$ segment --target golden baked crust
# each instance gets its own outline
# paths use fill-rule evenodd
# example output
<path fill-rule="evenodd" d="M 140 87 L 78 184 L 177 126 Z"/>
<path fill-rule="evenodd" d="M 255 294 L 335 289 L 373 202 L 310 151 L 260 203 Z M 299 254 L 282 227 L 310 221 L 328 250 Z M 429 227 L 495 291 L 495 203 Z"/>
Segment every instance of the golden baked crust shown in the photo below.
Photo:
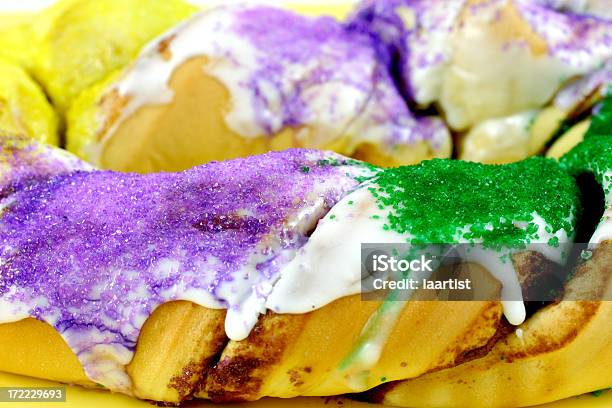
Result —
<path fill-rule="evenodd" d="M 223 329 L 225 311 L 207 309 L 182 300 L 165 304 L 156 309 L 144 325 L 139 339 L 135 356 L 126 369 L 132 380 L 132 392 L 137 398 L 176 403 L 190 396 L 212 358 L 223 349 L 226 340 Z M 0 370 L 18 374 L 92 387 L 97 385 L 88 379 L 76 356 L 59 334 L 48 324 L 30 318 L 18 322 L 0 325 Z"/>
<path fill-rule="evenodd" d="M 131 393 L 138 398 L 168 403 L 177 403 L 194 396 L 219 402 L 253 400 L 267 396 L 288 398 L 300 395 L 319 396 L 361 392 L 385 382 L 418 377 L 427 378 L 448 367 L 452 367 L 487 353 L 508 327 L 503 322 L 501 304 L 495 301 L 430 301 L 423 292 L 417 291 L 415 300 L 402 303 L 397 320 L 393 321 L 391 334 L 386 340 L 379 359 L 371 368 L 354 373 L 342 363 L 354 351 L 366 323 L 381 306 L 382 301 L 365 301 L 358 295 L 341 298 L 324 307 L 306 314 L 276 314 L 269 312 L 261 318 L 247 339 L 228 342 L 224 330 L 225 311 L 208 309 L 186 301 L 171 302 L 158 307 L 142 327 L 134 358 L 126 369 L 132 381 Z M 56 331 L 48 325 L 31 318 L 15 323 L 0 325 L 0 370 L 87 386 L 95 386 L 86 376 L 76 357 Z M 523 287 L 538 285 L 538 277 L 547 268 L 539 257 L 526 252 L 517 262 Z M 500 291 L 499 283 L 491 277 L 489 297 Z M 488 271 L 477 266 L 474 270 L 484 273 L 490 277 Z M 546 336 L 554 339 L 561 327 Z M 500 343 L 485 358 L 495 353 Z M 359 374 L 359 382 L 354 381 L 354 374 Z"/>
<path fill-rule="evenodd" d="M 0 325 L 0 371 L 8 372 L 40 378 L 92 387 L 96 385 L 87 378 L 76 356 L 68 346 L 61 336 L 48 324 L 30 318 L 18 322 Z"/>
<path fill-rule="evenodd" d="M 342 360 L 351 352 L 365 323 L 380 304 L 376 302 L 363 302 L 358 295 L 341 299 L 308 315 L 280 315 L 268 314 L 264 316 L 247 340 L 240 342 L 231 341 L 222 353 L 220 360 L 210 371 L 202 397 L 208 397 L 215 401 L 254 400 L 266 396 L 282 397 L 334 395 L 362 391 L 388 380 L 414 377 L 436 368 L 451 364 L 465 352 L 485 344 L 495 333 L 501 317 L 501 306 L 495 302 L 458 302 L 412 301 L 406 303 L 379 360 L 364 379 L 355 385 L 347 377 L 348 373 L 340 368 Z"/>
<path fill-rule="evenodd" d="M 185 301 L 167 303 L 156 309 L 143 326 L 133 360 L 126 368 L 132 382 L 131 393 L 138 398 L 177 404 L 199 390 L 198 396 L 218 401 L 259 399 L 264 396 L 333 395 L 356 391 L 349 387 L 343 372 L 337 369 L 338 363 L 351 352 L 365 324 L 380 305 L 381 301 L 362 301 L 358 294 L 336 301 L 311 313 L 294 315 L 265 314 L 245 341 L 227 343 L 224 330 L 225 311 L 208 309 Z M 497 302 L 454 302 L 414 301 L 406 304 L 383 351 L 381 358 L 372 370 L 369 380 L 362 385 L 363 389 L 379 384 L 381 377 L 387 376 L 389 380 L 416 376 L 434 368 L 451 364 L 465 352 L 484 345 L 495 333 L 503 311 Z M 87 386 L 95 386 L 86 376 L 76 357 L 60 336 L 51 326 L 33 319 L 27 319 L 19 322 L 0 325 L 0 370 Z M 439 324 L 427 324 L 433 320 Z"/>

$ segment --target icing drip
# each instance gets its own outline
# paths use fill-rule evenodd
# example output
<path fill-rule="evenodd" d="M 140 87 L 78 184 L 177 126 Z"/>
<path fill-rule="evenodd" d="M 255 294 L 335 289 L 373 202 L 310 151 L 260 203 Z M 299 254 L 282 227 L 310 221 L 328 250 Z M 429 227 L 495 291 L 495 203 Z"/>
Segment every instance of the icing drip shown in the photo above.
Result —
<path fill-rule="evenodd" d="M 238 134 L 248 138 L 274 134 L 286 127 L 307 127 L 321 147 L 342 136 L 350 136 L 348 151 L 367 141 L 392 150 L 393 146 L 426 142 L 440 155 L 445 155 L 449 148 L 450 136 L 442 121 L 436 118 L 418 118 L 411 114 L 395 87 L 386 67 L 377 60 L 373 41 L 368 35 L 349 32 L 337 21 L 329 17 L 311 18 L 300 16 L 287 11 L 259 6 L 244 6 L 239 8 L 223 7 L 200 13 L 149 44 L 112 89 L 129 99 L 119 118 L 102 137 L 102 144 L 107 141 L 119 124 L 142 106 L 152 104 L 169 104 L 173 98 L 173 92 L 167 85 L 175 69 L 191 58 L 204 55 L 210 60 L 203 70 L 217 79 L 230 91 L 232 105 L 225 118 L 229 127 Z"/>
<path fill-rule="evenodd" d="M 369 370 L 378 362 L 386 344 L 398 320 L 405 305 L 405 302 L 397 301 L 386 301 L 370 318 L 366 323 L 361 333 L 357 344 L 352 351 L 339 365 L 339 370 L 343 371 L 348 384 L 354 391 L 358 392 L 367 388 Z"/>
<path fill-rule="evenodd" d="M 519 328 L 515 330 L 515 335 L 519 338 L 521 342 L 524 342 L 524 331 L 520 328 Z"/>
<path fill-rule="evenodd" d="M 55 327 L 76 353 L 91 379 L 113 390 L 128 392 L 130 384 L 124 368 L 133 354 L 142 325 L 156 307 L 171 300 L 188 300 L 209 308 L 227 308 L 226 329 L 229 337 L 238 340 L 245 338 L 265 308 L 265 299 L 281 269 L 307 240 L 307 233 L 333 205 L 358 184 L 357 179 L 373 173 L 371 168 L 329 153 L 305 150 L 291 150 L 197 167 L 185 172 L 147 175 L 78 171 L 49 178 L 14 191 L 0 221 L 0 298 L 3 322 L 17 321 L 27 315 L 46 321 Z M 12 313 L 4 313 L 6 304 L 13 307 Z"/>
<path fill-rule="evenodd" d="M 361 287 L 361 242 L 389 243 L 406 242 L 406 235 L 383 230 L 381 219 L 372 217 L 378 213 L 377 204 L 367 188 L 361 187 L 338 202 L 319 223 L 305 246 L 300 249 L 295 257 L 282 269 L 279 280 L 267 300 L 267 308 L 280 313 L 299 313 L 300 311 L 317 309 L 343 296 L 360 293 Z"/>

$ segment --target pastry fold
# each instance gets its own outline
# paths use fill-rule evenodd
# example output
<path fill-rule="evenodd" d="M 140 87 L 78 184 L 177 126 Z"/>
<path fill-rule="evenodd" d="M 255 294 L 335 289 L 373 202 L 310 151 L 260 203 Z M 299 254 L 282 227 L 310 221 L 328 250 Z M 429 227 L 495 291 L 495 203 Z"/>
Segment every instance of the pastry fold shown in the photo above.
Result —
<path fill-rule="evenodd" d="M 0 58 L 0 133 L 23 134 L 47 144 L 55 145 L 59 144 L 58 123 L 58 116 L 47 99 L 45 94 L 41 88 L 28 73 L 15 63 Z"/>
<path fill-rule="evenodd" d="M 151 0 L 62 0 L 36 16 L 29 24 L 35 28 L 29 28 L 31 45 L 37 50 L 31 69 L 38 80 L 42 84 L 60 113 L 64 115 L 77 96 L 87 88 L 102 80 L 110 73 L 128 64 L 138 53 L 142 46 L 168 28 L 193 14 L 197 9 L 180 0 L 161 1 Z"/>

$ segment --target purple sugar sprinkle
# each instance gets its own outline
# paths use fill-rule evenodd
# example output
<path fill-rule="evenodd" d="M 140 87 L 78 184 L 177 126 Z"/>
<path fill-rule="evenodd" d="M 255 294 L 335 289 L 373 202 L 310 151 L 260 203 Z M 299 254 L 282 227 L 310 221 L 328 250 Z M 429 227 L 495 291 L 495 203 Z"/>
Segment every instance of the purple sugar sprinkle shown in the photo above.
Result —
<path fill-rule="evenodd" d="M 446 24 L 444 16 L 464 0 L 453 0 L 442 3 L 433 3 L 427 0 L 391 0 L 387 1 L 371 0 L 366 0 L 361 2 L 348 24 L 349 29 L 360 32 L 367 32 L 378 45 L 377 49 L 383 60 L 388 62 L 392 71 L 398 75 L 397 81 L 408 100 L 414 103 L 417 92 L 417 85 L 414 81 L 414 72 L 430 68 L 445 61 L 447 57 L 428 47 L 417 47 L 411 46 L 411 42 L 421 42 L 423 36 L 436 31 L 452 32 L 454 28 Z M 415 27 L 407 27 L 400 14 L 401 9 L 411 10 L 415 16 Z"/>
<path fill-rule="evenodd" d="M 379 45 L 377 49 L 383 61 L 389 63 L 403 92 L 411 102 L 424 103 L 418 99 L 419 85 L 415 80 L 419 73 L 443 62 L 447 56 L 433 54 L 433 49 L 418 46 L 436 33 L 447 32 L 462 28 L 463 22 L 456 18 L 451 26 L 447 26 L 441 16 L 447 16 L 450 9 L 458 5 L 464 7 L 465 0 L 451 0 L 443 2 L 435 2 L 424 0 L 366 0 L 361 2 L 349 23 L 349 29 L 369 33 Z M 612 58 L 612 20 L 607 18 L 561 11 L 552 7 L 552 0 L 515 0 L 514 4 L 525 20 L 531 27 L 546 43 L 551 56 L 564 64 L 570 74 L 583 74 L 596 68 L 607 59 Z M 506 4 L 505 0 L 489 0 L 466 8 L 470 14 L 479 14 L 484 9 L 493 7 L 498 8 Z M 415 15 L 415 27 L 407 27 L 400 14 L 400 9 L 410 9 Z M 503 45 L 504 49 L 509 49 L 513 46 L 525 46 L 517 41 Z M 492 23 L 499 19 L 500 13 L 498 9 Z"/>
<path fill-rule="evenodd" d="M 379 53 L 380 42 L 364 31 L 349 29 L 332 17 L 306 17 L 284 10 L 261 6 L 237 8 L 235 12 L 234 30 L 242 37 L 249 40 L 259 52 L 258 68 L 247 85 L 255 95 L 254 106 L 258 124 L 270 134 L 280 127 L 297 127 L 315 119 L 319 114 L 313 101 L 317 96 L 317 86 L 328 84 L 338 84 L 340 92 L 354 92 L 368 96 L 350 109 L 355 119 L 366 114 L 369 127 L 360 131 L 367 140 L 367 132 L 383 129 L 383 141 L 390 147 L 426 141 L 439 146 L 449 137 L 441 121 L 436 132 L 431 132 L 431 127 L 425 126 L 413 115 L 395 84 L 386 61 L 381 61 Z M 268 97 L 271 88 L 281 96 L 282 104 L 280 123 L 272 120 L 277 117 L 272 114 Z M 330 113 L 344 112 L 337 110 L 338 97 L 328 100 Z M 297 78 L 291 66 L 310 68 Z M 286 85 L 287 78 L 293 78 L 290 87 Z M 339 121 L 346 118 L 338 117 Z"/>
<path fill-rule="evenodd" d="M 50 323 L 61 333 L 93 330 L 106 335 L 104 342 L 133 350 L 144 320 L 158 305 L 171 300 L 179 300 L 189 291 L 196 290 L 210 295 L 218 307 L 236 307 L 226 293 L 247 278 L 256 284 L 273 280 L 292 252 L 306 242 L 306 233 L 287 223 L 305 210 L 319 207 L 324 212 L 359 183 L 354 179 L 366 169 L 363 165 L 332 153 L 295 149 L 219 163 L 215 162 L 183 172 L 143 175 L 98 171 L 79 171 L 51 176 L 23 186 L 12 194 L 0 222 L 0 300 L 26 305 L 29 315 Z M 98 344 L 94 337 L 68 336 L 68 344 L 80 355 Z M 95 368 L 85 366 L 87 373 L 95 376 Z M 255 268 L 244 268 L 254 262 Z"/>
<path fill-rule="evenodd" d="M 13 191 L 28 184 L 36 182 L 42 178 L 80 169 L 85 170 L 90 169 L 90 166 L 71 155 L 62 151 L 45 146 L 28 137 L 22 136 L 4 135 L 0 133 L 0 199 L 7 196 Z"/>
<path fill-rule="evenodd" d="M 532 0 L 517 0 L 516 5 L 522 16 L 529 24 L 536 33 L 546 41 L 550 55 L 564 62 L 570 67 L 582 70 L 590 70 L 594 69 L 605 60 L 612 57 L 612 20 L 594 16 L 566 12 L 564 13 Z M 595 59 L 595 66 L 585 65 L 595 54 L 601 57 Z"/>

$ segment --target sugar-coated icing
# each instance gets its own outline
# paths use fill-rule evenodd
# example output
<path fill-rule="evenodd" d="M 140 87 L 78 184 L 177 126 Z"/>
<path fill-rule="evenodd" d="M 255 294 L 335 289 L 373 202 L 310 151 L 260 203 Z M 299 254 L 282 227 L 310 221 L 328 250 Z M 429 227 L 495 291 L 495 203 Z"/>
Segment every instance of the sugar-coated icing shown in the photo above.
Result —
<path fill-rule="evenodd" d="M 339 201 L 321 221 L 307 243 L 298 251 L 297 255 L 284 269 L 281 277 L 267 303 L 271 310 L 290 313 L 318 308 L 338 298 L 340 294 L 355 294 L 360 292 L 360 278 L 357 274 L 360 269 L 359 246 L 367 236 L 368 242 L 447 243 L 480 243 L 493 250 L 529 248 L 531 243 L 548 243 L 553 250 L 544 254 L 551 260 L 562 262 L 559 254 L 563 249 L 560 244 L 568 241 L 574 234 L 574 220 L 578 209 L 577 190 L 570 177 L 564 174 L 553 160 L 531 159 L 524 162 L 503 166 L 494 166 L 446 160 L 426 162 L 420 165 L 382 171 L 370 184 L 366 184 Z M 319 272 L 325 269 L 334 270 L 334 277 Z M 520 293 L 512 293 L 507 299 L 522 299 Z M 336 289 L 323 292 L 319 289 L 336 285 Z M 557 206 L 549 206 L 552 201 L 558 202 Z M 336 240 L 338 235 L 345 237 L 340 241 Z"/>
<path fill-rule="evenodd" d="M 437 101 L 445 112 L 447 121 L 451 127 L 461 130 L 489 117 L 503 116 L 538 107 L 549 101 L 559 87 L 569 79 L 590 73 L 612 56 L 612 39 L 609 34 L 612 28 L 612 20 L 594 16 L 558 10 L 531 0 L 494 0 L 478 1 L 456 0 L 441 2 L 430 2 L 422 0 L 404 0 L 380 1 L 371 0 L 362 2 L 349 26 L 367 30 L 383 44 L 379 47 L 384 58 L 398 62 L 396 68 L 406 95 L 418 104 L 427 105 Z M 470 99 L 477 96 L 495 105 L 495 109 L 479 105 Z M 480 117 L 473 110 L 491 111 L 491 116 Z"/>
<path fill-rule="evenodd" d="M 382 41 L 378 48 L 390 64 L 395 55 L 399 60 L 402 83 L 405 91 L 415 102 L 426 105 L 436 100 L 440 92 L 443 71 L 448 64 L 452 53 L 452 45 L 451 36 L 458 16 L 466 1 L 462 0 L 451 0 L 436 4 L 426 0 L 395 0 L 387 1 L 368 0 L 361 2 L 349 25 L 353 30 L 370 32 Z"/>
<path fill-rule="evenodd" d="M 88 170 L 93 168 L 66 151 L 45 146 L 27 137 L 10 135 L 3 135 L 0 131 L 0 197 L 7 196 L 9 192 L 41 178 L 77 170 Z"/>
<path fill-rule="evenodd" d="M 447 155 L 450 137 L 441 119 L 413 116 L 395 87 L 386 65 L 378 61 L 373 40 L 366 34 L 347 32 L 341 23 L 329 17 L 310 18 L 279 9 L 260 6 L 244 6 L 239 8 L 223 7 L 200 13 L 148 45 L 137 59 L 112 88 L 129 99 L 118 120 L 102 137 L 103 144 L 122 121 L 144 105 L 171 103 L 174 95 L 168 84 L 174 70 L 192 57 L 205 56 L 209 61 L 202 70 L 219 80 L 230 91 L 231 107 L 225 118 L 227 124 L 236 133 L 247 138 L 274 134 L 286 127 L 307 127 L 323 145 L 341 136 L 351 136 L 347 142 L 354 148 L 366 141 L 390 150 L 395 146 L 423 142 L 429 144 L 436 156 Z"/>
<path fill-rule="evenodd" d="M 184 172 L 149 175 L 78 171 L 41 180 L 13 193 L 0 221 L 0 295 L 3 323 L 31 316 L 51 323 L 75 351 L 91 379 L 111 389 L 127 391 L 131 385 L 124 366 L 131 360 L 141 327 L 156 307 L 170 300 L 189 300 L 206 307 L 227 309 L 226 330 L 229 337 L 239 340 L 245 337 L 265 309 L 265 299 L 283 266 L 306 241 L 308 232 L 331 206 L 357 185 L 356 178 L 372 171 L 364 165 L 352 164 L 333 154 L 306 150 L 292 150 L 221 163 L 213 163 Z M 4 313 L 11 304 L 13 315 Z"/>
<path fill-rule="evenodd" d="M 612 20 L 593 16 L 568 13 L 563 13 L 550 8 L 541 6 L 531 0 L 514 0 L 522 16 L 529 24 L 532 29 L 546 42 L 548 55 L 566 64 L 577 74 L 588 72 L 596 68 L 612 56 L 612 38 L 609 33 L 612 28 Z"/>

